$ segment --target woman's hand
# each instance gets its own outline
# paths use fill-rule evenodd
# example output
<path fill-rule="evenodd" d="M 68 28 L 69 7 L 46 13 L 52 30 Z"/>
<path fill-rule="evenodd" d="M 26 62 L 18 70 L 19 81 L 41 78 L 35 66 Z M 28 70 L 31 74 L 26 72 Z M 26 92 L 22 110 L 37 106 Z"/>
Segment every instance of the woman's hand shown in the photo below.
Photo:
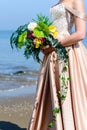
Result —
<path fill-rule="evenodd" d="M 46 55 L 47 55 L 53 51 L 55 51 L 55 48 L 48 46 L 46 46 L 41 49 L 43 54 Z"/>

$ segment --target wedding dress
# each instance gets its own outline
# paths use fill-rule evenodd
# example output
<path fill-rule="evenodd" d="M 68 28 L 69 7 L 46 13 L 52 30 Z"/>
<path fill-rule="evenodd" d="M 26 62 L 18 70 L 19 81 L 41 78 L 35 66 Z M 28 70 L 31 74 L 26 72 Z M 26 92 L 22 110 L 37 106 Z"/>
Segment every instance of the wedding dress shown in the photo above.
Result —
<path fill-rule="evenodd" d="M 81 41 L 79 41 L 79 42 L 71 46 L 65 48 L 68 50 L 69 60 L 68 67 L 68 71 L 63 71 L 64 64 L 62 60 L 58 57 L 55 51 L 52 52 L 46 56 L 44 56 L 43 62 L 40 69 L 37 87 L 35 103 L 33 112 L 30 123 L 29 124 L 28 130 L 78 130 L 87 130 L 87 51 Z M 86 15 L 76 10 L 66 6 L 62 4 L 58 4 L 50 9 L 50 13 L 54 21 L 52 25 L 56 25 L 57 28 L 59 33 L 58 37 L 60 37 L 64 38 L 71 34 L 72 32 L 71 30 L 74 23 L 74 17 L 78 17 L 84 20 L 86 20 Z M 67 95 L 65 101 L 61 101 L 58 97 L 58 92 L 61 88 L 62 84 L 60 80 L 59 75 L 63 75 L 66 77 L 71 77 L 71 81 L 67 81 L 67 88 L 68 86 Z M 58 108 L 59 105 L 61 110 L 56 116 L 56 120 L 55 125 L 53 128 L 48 128 L 48 123 L 52 122 L 53 116 L 53 110 L 54 108 Z"/>

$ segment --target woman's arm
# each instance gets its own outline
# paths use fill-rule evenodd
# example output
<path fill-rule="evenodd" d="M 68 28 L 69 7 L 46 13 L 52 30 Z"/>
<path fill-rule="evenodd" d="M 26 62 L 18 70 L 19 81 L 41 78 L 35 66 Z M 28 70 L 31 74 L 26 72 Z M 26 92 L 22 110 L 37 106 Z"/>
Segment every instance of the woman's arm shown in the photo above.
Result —
<path fill-rule="evenodd" d="M 85 38 L 86 30 L 86 21 L 80 18 L 75 16 L 75 33 L 71 34 L 72 35 L 65 37 L 67 38 L 61 39 L 59 39 L 59 40 L 63 46 L 69 46 L 74 44 L 78 42 L 79 41 L 83 40 Z M 74 8 L 80 12 L 82 12 L 83 14 L 84 10 L 84 6 L 82 0 L 76 0 L 74 3 Z"/>

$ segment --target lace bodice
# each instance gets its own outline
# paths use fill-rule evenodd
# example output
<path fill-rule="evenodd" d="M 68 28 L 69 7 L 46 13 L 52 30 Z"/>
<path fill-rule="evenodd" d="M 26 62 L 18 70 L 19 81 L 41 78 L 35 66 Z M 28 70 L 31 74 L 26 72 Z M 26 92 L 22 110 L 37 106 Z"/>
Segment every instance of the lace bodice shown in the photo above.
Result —
<path fill-rule="evenodd" d="M 72 33 L 72 27 L 74 23 L 74 16 L 76 16 L 83 19 L 84 20 L 85 20 L 87 16 L 83 13 L 81 13 L 78 11 L 65 6 L 66 5 L 60 4 L 57 5 L 50 8 L 50 14 L 54 22 L 53 21 L 53 26 L 54 24 L 57 28 L 59 33 L 59 35 L 65 34 L 66 35 L 70 33 Z"/>

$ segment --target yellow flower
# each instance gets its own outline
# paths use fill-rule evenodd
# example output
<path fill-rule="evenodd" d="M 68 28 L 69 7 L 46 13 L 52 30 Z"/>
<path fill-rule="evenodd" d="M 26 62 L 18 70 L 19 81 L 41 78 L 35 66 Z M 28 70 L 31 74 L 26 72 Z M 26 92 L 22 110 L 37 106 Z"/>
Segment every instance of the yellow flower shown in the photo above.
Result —
<path fill-rule="evenodd" d="M 49 31 L 53 33 L 57 30 L 56 26 L 50 25 L 49 27 Z"/>
<path fill-rule="evenodd" d="M 58 31 L 56 31 L 53 33 L 53 37 L 56 38 L 58 35 Z"/>
<path fill-rule="evenodd" d="M 35 38 L 34 40 L 35 46 L 35 48 L 39 48 L 42 43 L 40 39 L 39 38 Z"/>
<path fill-rule="evenodd" d="M 58 35 L 58 32 L 56 26 L 51 25 L 49 26 L 50 34 L 52 34 L 55 39 Z"/>

